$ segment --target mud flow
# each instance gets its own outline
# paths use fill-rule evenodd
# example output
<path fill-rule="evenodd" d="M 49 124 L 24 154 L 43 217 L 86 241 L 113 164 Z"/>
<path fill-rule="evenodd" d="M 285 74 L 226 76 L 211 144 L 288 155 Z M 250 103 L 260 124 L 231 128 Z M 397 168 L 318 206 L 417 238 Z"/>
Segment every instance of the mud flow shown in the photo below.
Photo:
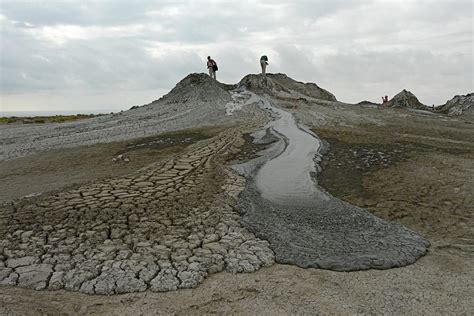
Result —
<path fill-rule="evenodd" d="M 318 186 L 314 178 L 316 174 L 316 164 L 320 156 L 321 142 L 315 134 L 298 126 L 290 113 L 274 106 L 269 100 L 252 94 L 247 102 L 258 102 L 262 108 L 276 113 L 276 118 L 265 127 L 279 141 L 258 158 L 234 169 L 249 177 L 246 189 L 241 196 L 239 208 L 243 215 L 242 221 L 247 228 L 259 237 L 269 241 L 277 262 L 297 265 L 301 267 L 315 267 L 343 271 L 363 270 L 373 268 L 384 269 L 411 264 L 426 253 L 429 242 L 418 234 L 400 225 L 388 222 L 374 216 L 365 210 L 344 202 L 328 194 Z"/>

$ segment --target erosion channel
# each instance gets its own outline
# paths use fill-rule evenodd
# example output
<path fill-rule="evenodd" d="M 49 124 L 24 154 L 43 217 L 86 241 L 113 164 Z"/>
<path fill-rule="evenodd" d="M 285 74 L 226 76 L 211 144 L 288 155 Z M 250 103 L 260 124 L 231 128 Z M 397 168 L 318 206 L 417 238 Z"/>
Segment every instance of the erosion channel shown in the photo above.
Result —
<path fill-rule="evenodd" d="M 417 233 L 397 223 L 388 222 L 372 215 L 367 211 L 331 196 L 318 186 L 316 180 L 316 166 L 322 144 L 317 135 L 298 125 L 291 113 L 278 108 L 278 101 L 268 98 L 264 98 L 244 90 L 234 91 L 233 99 L 246 104 L 258 103 L 261 107 L 271 111 L 274 120 L 267 125 L 264 130 L 254 134 L 254 143 L 273 143 L 269 148 L 261 152 L 261 156 L 246 163 L 233 166 L 236 171 L 246 176 L 248 180 L 244 192 L 240 195 L 239 209 L 242 214 L 242 223 L 258 237 L 269 241 L 277 262 L 296 265 L 302 267 L 315 267 L 341 271 L 363 270 L 372 268 L 383 269 L 403 266 L 413 263 L 426 252 L 429 242 Z"/>

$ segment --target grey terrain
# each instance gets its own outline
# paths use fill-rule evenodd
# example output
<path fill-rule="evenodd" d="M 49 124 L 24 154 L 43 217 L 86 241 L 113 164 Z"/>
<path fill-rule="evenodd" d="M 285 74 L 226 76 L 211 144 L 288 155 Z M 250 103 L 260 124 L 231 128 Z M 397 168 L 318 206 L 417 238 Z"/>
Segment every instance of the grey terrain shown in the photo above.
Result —
<path fill-rule="evenodd" d="M 407 90 L 390 100 L 391 107 L 365 103 L 351 105 L 338 101 L 334 95 L 315 84 L 298 82 L 282 74 L 248 75 L 235 85 L 224 85 L 203 74 L 191 74 L 178 83 L 167 95 L 149 104 L 118 113 L 85 120 L 58 124 L 0 125 L 0 161 L 5 189 L 13 179 L 34 185 L 44 183 L 46 189 L 34 194 L 20 186 L 16 191 L 26 192 L 2 200 L 0 209 L 0 297 L 12 297 L 22 289 L 64 291 L 108 295 L 141 292 L 168 292 L 180 289 L 207 288 L 206 278 L 221 280 L 217 272 L 269 274 L 265 282 L 279 282 L 277 275 L 298 275 L 336 272 L 311 272 L 316 268 L 337 271 L 371 270 L 363 274 L 353 271 L 362 285 L 371 275 L 404 278 L 403 270 L 385 270 L 396 267 L 417 271 L 419 258 L 433 281 L 444 273 L 457 279 L 452 291 L 462 294 L 458 308 L 433 311 L 464 312 L 472 302 L 469 292 L 460 290 L 472 286 L 472 235 L 473 213 L 470 207 L 473 197 L 472 186 L 461 184 L 472 170 L 471 95 L 457 97 L 433 112 L 426 108 Z M 58 156 L 59 166 L 63 154 L 124 145 L 126 149 L 102 156 L 115 171 L 100 176 L 108 166 L 99 167 L 90 163 L 86 155 L 82 163 L 92 171 L 78 180 L 53 184 L 48 169 L 23 175 L 18 166 L 31 166 L 50 152 Z M 459 259 L 459 271 L 440 272 L 435 263 L 447 256 L 446 249 Z M 224 312 L 223 305 L 202 305 L 183 298 L 183 306 L 173 305 L 168 312 L 191 308 L 186 302 L 206 308 L 204 312 Z M 430 290 L 429 302 L 451 302 L 441 292 Z M 6 301 L 5 311 L 21 311 L 24 306 Z M 361 311 L 393 312 L 389 305 Z M 425 197 L 440 197 L 442 205 L 424 202 Z M 264 292 L 277 283 L 248 287 Z M 21 297 L 41 300 L 42 295 L 28 292 Z M 233 297 L 234 291 L 221 283 L 225 296 Z M 64 174 L 74 174 L 74 167 L 63 164 Z M 295 291 L 304 293 L 305 280 L 295 286 Z M 272 307 L 273 312 L 290 313 L 295 310 Z M 277 264 L 288 264 L 307 269 L 303 272 Z M 265 306 L 270 298 L 262 294 L 259 307 Z M 238 280 L 224 273 L 224 277 L 239 282 L 250 282 L 247 277 Z M 417 275 L 418 284 L 425 287 L 428 281 Z M 446 190 L 439 194 L 438 181 L 445 183 Z M 399 175 L 415 167 L 412 177 Z M 105 313 L 114 313 L 112 305 L 106 304 Z M 343 274 L 331 277 L 344 283 Z M 445 167 L 444 161 L 450 162 L 450 170 L 438 169 Z M 404 297 L 392 306 L 404 305 Z M 138 304 L 147 298 L 136 295 Z M 343 312 L 355 312 L 350 307 Z"/>

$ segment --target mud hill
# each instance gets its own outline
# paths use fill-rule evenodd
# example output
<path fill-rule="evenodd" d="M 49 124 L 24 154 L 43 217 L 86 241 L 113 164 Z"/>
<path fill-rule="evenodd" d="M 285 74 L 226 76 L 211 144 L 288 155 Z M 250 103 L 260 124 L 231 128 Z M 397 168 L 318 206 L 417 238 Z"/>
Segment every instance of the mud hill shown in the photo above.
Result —
<path fill-rule="evenodd" d="M 388 106 L 396 108 L 408 108 L 420 110 L 427 110 L 428 108 L 427 106 L 421 103 L 413 93 L 404 89 L 399 93 L 396 95 L 388 102 Z"/>
<path fill-rule="evenodd" d="M 265 93 L 282 98 L 298 98 L 302 97 L 330 101 L 337 101 L 336 97 L 331 93 L 321 88 L 314 83 L 303 83 L 295 80 L 283 74 L 279 73 L 277 74 L 267 74 L 267 76 L 255 75 L 248 75 L 243 78 L 238 85 L 248 88 L 250 90 L 260 93 Z"/>
<path fill-rule="evenodd" d="M 458 95 L 456 96 L 445 104 L 436 108 L 436 112 L 446 114 L 450 116 L 461 116 L 465 117 L 474 118 L 474 92 L 466 95 Z"/>
<path fill-rule="evenodd" d="M 2 132 L 0 160 L 10 159 L 49 149 L 118 141 L 153 135 L 160 132 L 179 130 L 184 128 L 210 126 L 236 120 L 245 120 L 245 113 L 238 117 L 227 117 L 225 105 L 231 100 L 230 90 L 238 86 L 246 87 L 259 93 L 264 93 L 291 98 L 298 98 L 302 97 L 333 101 L 337 100 L 332 94 L 314 84 L 298 82 L 282 74 L 273 75 L 269 74 L 268 78 L 256 75 L 249 75 L 244 78 L 236 85 L 225 85 L 211 79 L 208 75 L 195 73 L 187 76 L 183 79 L 165 96 L 144 106 L 134 106 L 130 110 L 82 121 L 57 124 L 54 130 L 51 126 L 33 125 L 29 128 L 23 128 L 19 126 L 0 126 Z"/>
<path fill-rule="evenodd" d="M 225 111 L 225 105 L 230 99 L 230 93 L 226 90 L 228 87 L 213 80 L 204 74 L 190 74 L 177 84 L 175 88 L 162 98 L 144 106 L 134 106 L 130 110 L 86 120 L 50 125 L 32 125 L 30 129 L 19 126 L 0 126 L 2 136 L 0 141 L 3 147 L 0 153 L 0 160 L 10 159 L 54 148 L 64 148 L 125 140 L 154 135 L 161 132 L 178 130 L 186 128 L 208 126 L 225 123 L 237 119 L 226 116 Z M 245 120 L 245 114 L 239 118 Z"/>
<path fill-rule="evenodd" d="M 422 104 L 413 93 L 404 89 L 400 93 L 396 95 L 389 101 L 388 106 L 395 108 L 403 108 L 427 111 L 453 116 L 472 119 L 474 116 L 474 92 L 466 95 L 457 95 L 443 105 L 434 108 Z"/>
<path fill-rule="evenodd" d="M 226 85 L 211 79 L 208 75 L 201 73 L 193 73 L 184 78 L 167 94 L 158 100 L 146 105 L 148 107 L 152 107 L 160 102 L 168 104 L 180 105 L 188 103 L 197 102 L 220 104 L 226 104 L 230 99 L 230 95 L 228 91 L 234 87 L 231 85 Z M 198 104 L 188 105 L 191 106 L 197 106 Z"/>

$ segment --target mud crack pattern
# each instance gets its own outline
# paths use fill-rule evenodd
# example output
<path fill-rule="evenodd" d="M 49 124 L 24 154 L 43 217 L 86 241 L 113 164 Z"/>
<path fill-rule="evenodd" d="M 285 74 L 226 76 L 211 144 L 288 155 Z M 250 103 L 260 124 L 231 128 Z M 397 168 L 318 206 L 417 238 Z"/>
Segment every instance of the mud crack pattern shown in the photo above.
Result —
<path fill-rule="evenodd" d="M 233 210 L 237 194 L 243 189 L 245 180 L 222 166 L 226 159 L 237 152 L 239 144 L 243 143 L 241 136 L 242 127 L 229 129 L 214 138 L 194 144 L 172 159 L 151 165 L 130 176 L 105 180 L 36 200 L 17 202 L 2 206 L 0 221 L 0 285 L 18 286 L 40 290 L 46 289 L 53 290 L 63 289 L 92 294 L 111 294 L 144 291 L 165 291 L 196 287 L 209 274 L 225 270 L 232 272 L 251 272 L 274 262 L 274 256 L 267 241 L 260 240 L 239 224 L 239 215 Z"/>

